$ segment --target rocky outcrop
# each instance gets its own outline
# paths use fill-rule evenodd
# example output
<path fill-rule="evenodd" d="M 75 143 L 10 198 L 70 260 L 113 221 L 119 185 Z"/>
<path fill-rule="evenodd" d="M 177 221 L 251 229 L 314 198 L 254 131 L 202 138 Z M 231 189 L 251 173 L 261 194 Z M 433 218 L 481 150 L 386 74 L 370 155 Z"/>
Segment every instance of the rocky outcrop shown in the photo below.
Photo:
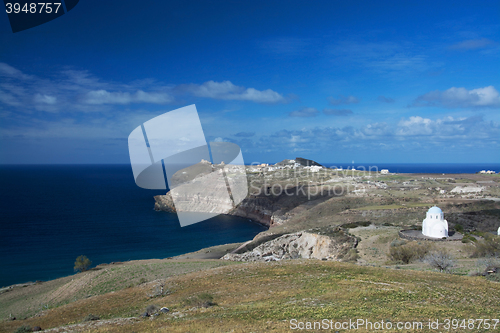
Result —
<path fill-rule="evenodd" d="M 338 229 L 337 231 L 341 237 L 332 237 L 304 231 L 295 233 L 287 234 L 281 236 L 263 243 L 254 248 L 250 251 L 242 253 L 229 253 L 222 257 L 222 259 L 236 261 L 275 261 L 300 258 L 330 260 L 338 261 L 344 257 L 350 249 L 356 246 L 357 242 L 356 238 L 346 234 L 342 230 Z"/>
<path fill-rule="evenodd" d="M 303 166 L 319 166 L 323 167 L 324 166 L 312 160 L 307 159 L 298 157 L 296 158 L 295 159 L 296 163 L 298 163 Z"/>
<path fill-rule="evenodd" d="M 280 195 L 271 195 L 269 188 L 262 188 L 259 195 L 250 195 L 246 198 L 236 207 L 228 210 L 227 215 L 237 216 L 250 219 L 254 221 L 269 227 L 286 223 L 287 220 L 294 216 L 294 212 L 302 208 L 307 209 L 333 196 L 329 193 L 325 192 L 321 192 L 313 196 L 307 196 L 307 186 L 304 193 L 294 188 L 289 188 L 289 193 L 295 193 L 291 196 L 281 192 Z M 155 204 L 154 209 L 158 211 L 177 212 L 176 208 L 172 199 L 170 192 L 165 195 L 161 195 L 155 196 Z M 199 211 L 209 211 L 213 208 L 203 210 L 203 205 L 208 205 L 209 203 L 202 200 L 203 198 L 195 195 L 191 195 L 185 198 L 186 204 L 192 209 L 196 208 Z M 219 203 L 220 206 L 229 207 L 230 202 L 224 203 Z M 210 202 L 210 206 L 214 203 Z"/>
<path fill-rule="evenodd" d="M 167 212 L 176 213 L 175 205 L 174 204 L 169 191 L 167 194 L 154 196 L 155 202 L 154 209 L 157 211 L 163 211 Z"/>

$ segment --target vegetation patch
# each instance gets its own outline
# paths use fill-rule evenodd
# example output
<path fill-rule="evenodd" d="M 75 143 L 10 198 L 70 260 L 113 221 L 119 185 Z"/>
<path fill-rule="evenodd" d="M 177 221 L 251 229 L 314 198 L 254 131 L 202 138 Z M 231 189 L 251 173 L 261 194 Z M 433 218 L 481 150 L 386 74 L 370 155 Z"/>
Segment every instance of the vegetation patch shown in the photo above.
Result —
<path fill-rule="evenodd" d="M 404 264 L 408 264 L 415 261 L 424 259 L 425 256 L 433 249 L 433 245 L 422 242 L 422 243 L 414 241 L 406 243 L 402 243 L 398 241 L 391 243 L 389 254 L 390 259 L 394 262 L 400 262 Z"/>
<path fill-rule="evenodd" d="M 199 307 L 207 308 L 218 304 L 213 301 L 215 297 L 209 293 L 204 292 L 198 295 L 193 296 L 183 299 L 182 304 L 185 306 L 194 307 L 196 307 L 201 308 Z"/>
<path fill-rule="evenodd" d="M 363 227 L 367 227 L 371 225 L 371 222 L 369 221 L 361 221 L 359 222 L 354 222 L 342 225 L 342 227 L 350 229 L 351 228 Z"/>

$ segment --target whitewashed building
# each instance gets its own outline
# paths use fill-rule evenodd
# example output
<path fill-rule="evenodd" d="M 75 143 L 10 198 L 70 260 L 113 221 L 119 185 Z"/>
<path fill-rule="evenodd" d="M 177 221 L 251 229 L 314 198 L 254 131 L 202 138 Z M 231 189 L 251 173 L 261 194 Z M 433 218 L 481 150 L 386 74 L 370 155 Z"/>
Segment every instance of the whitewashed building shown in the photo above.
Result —
<path fill-rule="evenodd" d="M 442 211 L 439 207 L 434 206 L 430 208 L 426 214 L 426 218 L 423 220 L 422 229 L 422 234 L 427 237 L 438 238 L 448 237 L 448 222 L 444 219 L 444 215 Z"/>

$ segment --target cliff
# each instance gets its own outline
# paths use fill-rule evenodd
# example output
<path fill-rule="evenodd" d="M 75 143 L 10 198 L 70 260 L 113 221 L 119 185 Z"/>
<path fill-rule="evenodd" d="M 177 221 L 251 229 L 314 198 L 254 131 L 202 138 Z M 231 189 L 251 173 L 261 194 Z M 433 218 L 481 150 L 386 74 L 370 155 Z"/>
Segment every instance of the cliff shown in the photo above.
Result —
<path fill-rule="evenodd" d="M 246 249 L 239 248 L 231 253 L 225 255 L 222 259 L 236 261 L 278 261 L 286 259 L 297 259 L 301 258 L 339 261 L 347 255 L 350 249 L 355 248 L 357 244 L 357 239 L 349 234 L 345 233 L 342 229 L 337 227 L 323 234 L 306 231 L 282 235 L 276 238 L 261 243 L 253 249 L 248 250 L 249 245 L 245 244 Z"/>
<path fill-rule="evenodd" d="M 299 211 L 307 209 L 330 198 L 332 194 L 320 192 L 313 196 L 308 196 L 292 187 L 289 192 L 295 195 L 288 195 L 284 192 L 277 195 L 272 195 L 270 187 L 264 187 L 256 194 L 251 194 L 246 198 L 237 206 L 230 209 L 227 215 L 237 216 L 247 218 L 269 227 L 271 227 L 285 223 Z M 155 196 L 155 204 L 154 209 L 158 211 L 177 212 L 169 191 L 166 195 L 161 195 Z M 186 202 L 190 202 L 191 207 L 199 211 L 210 211 L 211 207 L 203 207 L 207 204 L 203 199 L 193 194 L 190 198 L 186 198 Z M 220 203 L 225 206 L 231 203 Z M 305 191 L 307 194 L 307 186 Z"/>

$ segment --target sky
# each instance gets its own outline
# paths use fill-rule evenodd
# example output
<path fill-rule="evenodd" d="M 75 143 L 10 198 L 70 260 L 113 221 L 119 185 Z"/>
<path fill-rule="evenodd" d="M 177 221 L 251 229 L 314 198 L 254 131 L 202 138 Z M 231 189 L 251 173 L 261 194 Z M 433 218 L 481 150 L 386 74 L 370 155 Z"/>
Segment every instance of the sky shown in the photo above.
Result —
<path fill-rule="evenodd" d="M 246 163 L 275 163 L 287 158 L 303 157 L 330 163 L 500 163 L 500 1 L 142 1 L 82 0 L 68 13 L 48 23 L 13 34 L 6 14 L 0 14 L 0 164 L 130 163 L 127 139 L 132 130 L 153 117 L 192 104 L 196 105 L 207 142 L 227 141 L 240 145 Z"/>

